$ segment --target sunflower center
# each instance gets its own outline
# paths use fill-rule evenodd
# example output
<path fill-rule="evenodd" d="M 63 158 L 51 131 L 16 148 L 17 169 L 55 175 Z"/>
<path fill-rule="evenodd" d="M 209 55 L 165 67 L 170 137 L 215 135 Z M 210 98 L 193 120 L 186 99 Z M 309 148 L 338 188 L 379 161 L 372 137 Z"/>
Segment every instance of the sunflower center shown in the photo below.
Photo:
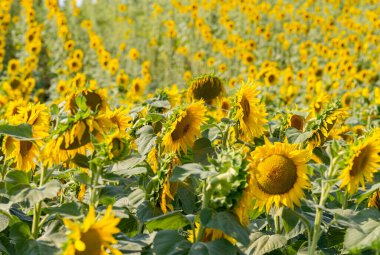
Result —
<path fill-rule="evenodd" d="M 241 102 L 240 102 L 242 109 L 243 107 L 243 111 L 244 117 L 243 115 L 243 120 L 245 120 L 249 117 L 250 113 L 250 104 L 248 100 L 245 96 L 243 96 Z"/>
<path fill-rule="evenodd" d="M 81 239 L 82 242 L 85 243 L 86 247 L 84 251 L 76 251 L 75 255 L 101 255 L 102 253 L 101 248 L 102 244 L 102 240 L 101 236 L 96 229 L 89 229 L 88 231 L 82 234 Z"/>
<path fill-rule="evenodd" d="M 292 115 L 290 122 L 291 120 L 291 127 L 293 127 L 297 129 L 302 131 L 303 129 L 304 122 L 303 121 L 302 117 L 298 115 Z"/>
<path fill-rule="evenodd" d="M 189 131 L 191 124 L 189 121 L 189 119 L 186 115 L 179 123 L 177 123 L 176 127 L 172 133 L 171 132 L 171 136 L 174 142 L 186 135 L 187 132 Z"/>
<path fill-rule="evenodd" d="M 369 155 L 370 155 L 368 146 L 361 151 L 359 155 L 354 158 L 352 167 L 350 171 L 350 176 L 356 176 L 362 172 L 363 172 L 364 169 L 368 160 Z"/>
<path fill-rule="evenodd" d="M 20 153 L 22 157 L 26 156 L 32 147 L 33 145 L 33 143 L 29 141 L 20 141 Z"/>
<path fill-rule="evenodd" d="M 266 193 L 275 195 L 276 194 L 283 194 L 289 191 L 294 185 L 297 179 L 297 168 L 292 160 L 282 155 L 271 155 L 259 163 L 255 176 L 257 182 L 260 189 Z"/>
<path fill-rule="evenodd" d="M 272 83 L 275 81 L 275 76 L 271 74 L 270 76 L 269 74 L 268 80 L 271 84 Z"/>
<path fill-rule="evenodd" d="M 18 79 L 12 79 L 10 83 L 12 89 L 16 89 L 21 85 L 21 81 Z"/>

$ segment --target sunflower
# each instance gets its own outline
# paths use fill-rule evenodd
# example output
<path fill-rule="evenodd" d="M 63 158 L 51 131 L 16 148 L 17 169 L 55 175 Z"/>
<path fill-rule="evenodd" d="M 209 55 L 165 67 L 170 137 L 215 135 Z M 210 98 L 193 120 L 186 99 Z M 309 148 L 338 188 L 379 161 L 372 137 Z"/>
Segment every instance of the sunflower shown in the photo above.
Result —
<path fill-rule="evenodd" d="M 135 97 L 141 98 L 140 97 L 144 95 L 146 84 L 142 78 L 138 77 L 132 80 L 130 95 L 130 96 Z"/>
<path fill-rule="evenodd" d="M 48 108 L 45 104 L 35 103 L 37 104 L 29 103 L 25 106 L 18 107 L 17 114 L 9 118 L 10 123 L 17 125 L 23 123 L 27 123 L 32 126 L 33 138 L 44 138 L 49 135 L 50 117 L 48 110 Z"/>
<path fill-rule="evenodd" d="M 127 128 L 131 126 L 131 124 L 132 118 L 129 116 L 128 115 L 129 110 L 121 107 L 107 113 L 107 118 L 109 118 L 112 123 L 113 124 L 118 128 L 119 132 L 125 133 Z"/>
<path fill-rule="evenodd" d="M 369 199 L 368 203 L 368 207 L 372 207 L 377 208 L 380 212 L 380 190 L 376 190 L 378 191 L 375 191 Z"/>
<path fill-rule="evenodd" d="M 342 171 L 339 177 L 342 181 L 340 188 L 346 188 L 347 192 L 351 195 L 355 193 L 358 189 L 360 183 L 365 190 L 365 183 L 372 182 L 374 174 L 380 166 L 380 129 L 374 129 L 370 135 L 359 140 L 356 144 L 352 144 L 349 149 L 349 150 L 345 156 L 345 160 L 342 162 L 347 162 L 346 166 Z"/>
<path fill-rule="evenodd" d="M 8 63 L 8 74 L 11 76 L 13 76 L 17 74 L 20 70 L 20 62 L 16 59 L 11 59 Z"/>
<path fill-rule="evenodd" d="M 27 140 L 21 140 L 14 138 L 10 136 L 5 136 L 2 147 L 3 152 L 5 155 L 7 160 L 13 159 L 15 164 L 15 168 L 22 170 L 27 171 L 35 169 L 36 165 L 35 160 L 39 155 L 39 150 L 37 144 Z"/>
<path fill-rule="evenodd" d="M 329 137 L 330 133 L 335 126 L 344 119 L 347 115 L 346 109 L 342 108 L 340 102 L 334 102 L 329 104 L 327 108 L 308 126 L 307 130 L 312 131 L 312 135 L 308 139 L 308 146 L 313 148 L 315 147 L 322 146 Z"/>
<path fill-rule="evenodd" d="M 79 107 L 77 104 L 76 98 L 80 96 L 82 96 L 86 99 L 86 103 L 87 107 L 91 110 L 95 112 L 105 112 L 108 107 L 107 100 L 107 91 L 104 89 L 93 90 L 87 89 L 82 89 L 80 90 L 75 92 L 71 94 L 67 100 L 66 107 L 67 110 L 70 110 L 71 113 L 74 114 L 78 112 Z"/>
<path fill-rule="evenodd" d="M 211 75 L 203 75 L 205 76 L 198 77 L 194 79 L 190 82 L 190 85 L 188 90 L 187 95 L 190 100 L 192 99 L 199 100 L 204 100 L 208 104 L 213 105 L 216 101 L 218 99 L 224 96 L 226 92 L 224 86 L 222 82 L 218 77 Z"/>
<path fill-rule="evenodd" d="M 232 244 L 236 244 L 237 242 L 235 239 L 230 236 L 226 234 L 221 230 L 213 228 L 206 228 L 203 234 L 203 236 L 201 240 L 203 242 L 208 242 L 220 239 L 222 238 L 227 240 L 228 241 Z M 187 238 L 190 242 L 195 242 L 193 241 L 197 239 L 199 233 L 200 225 L 198 222 L 196 222 L 194 232 L 195 232 L 195 238 L 193 232 L 193 231 L 189 231 L 189 234 Z"/>
<path fill-rule="evenodd" d="M 72 58 L 67 61 L 67 66 L 68 66 L 71 73 L 74 73 L 79 72 L 82 67 L 82 62 L 79 60 L 75 58 Z"/>
<path fill-rule="evenodd" d="M 252 194 L 257 198 L 255 206 L 262 210 L 265 207 L 267 214 L 273 204 L 278 208 L 282 205 L 293 208 L 294 204 L 300 206 L 300 201 L 304 196 L 303 190 L 311 185 L 307 173 L 307 162 L 311 155 L 310 151 L 306 150 L 298 149 L 299 144 L 289 144 L 286 140 L 284 143 L 278 142 L 272 144 L 265 137 L 265 145 L 256 148 L 251 154 L 251 160 L 250 169 L 251 173 L 250 186 L 252 190 Z"/>
<path fill-rule="evenodd" d="M 111 206 L 108 207 L 102 219 L 96 220 L 95 208 L 91 205 L 89 211 L 82 223 L 74 222 L 68 219 L 63 220 L 66 227 L 69 231 L 67 245 L 63 255 L 105 255 L 110 254 L 106 251 L 108 250 L 115 255 L 121 255 L 122 253 L 118 250 L 111 247 L 111 244 L 116 244 L 117 240 L 112 236 L 120 232 L 117 226 L 120 221 L 120 219 L 114 216 Z"/>
<path fill-rule="evenodd" d="M 108 158 L 111 160 L 118 160 L 120 159 L 128 153 L 128 145 L 125 134 L 123 134 L 117 131 L 110 135 L 105 139 L 105 143 L 106 145 Z"/>
<path fill-rule="evenodd" d="M 91 142 L 91 129 L 85 121 L 79 121 L 59 134 L 55 134 L 46 144 L 42 151 L 42 157 L 46 163 L 46 164 L 50 165 L 54 163 L 59 164 L 68 160 L 74 158 L 77 153 L 84 155 L 86 155 L 87 151 L 92 152 L 94 148 Z"/>
<path fill-rule="evenodd" d="M 260 137 L 264 132 L 264 126 L 267 122 L 265 105 L 261 103 L 258 97 L 259 92 L 256 89 L 252 82 L 248 81 L 247 83 L 244 83 L 238 92 L 236 97 L 236 101 L 235 105 L 236 109 L 236 118 L 238 119 L 239 123 L 240 130 L 243 136 L 247 138 Z"/>
<path fill-rule="evenodd" d="M 192 146 L 197 136 L 201 135 L 200 134 L 200 127 L 205 115 L 206 109 L 202 101 L 198 101 L 189 105 L 186 109 L 183 110 L 181 109 L 176 113 L 174 118 L 168 123 L 169 128 L 163 138 L 162 143 L 164 147 L 166 152 L 172 152 L 176 151 L 179 152 L 181 148 L 186 154 L 188 146 Z"/>

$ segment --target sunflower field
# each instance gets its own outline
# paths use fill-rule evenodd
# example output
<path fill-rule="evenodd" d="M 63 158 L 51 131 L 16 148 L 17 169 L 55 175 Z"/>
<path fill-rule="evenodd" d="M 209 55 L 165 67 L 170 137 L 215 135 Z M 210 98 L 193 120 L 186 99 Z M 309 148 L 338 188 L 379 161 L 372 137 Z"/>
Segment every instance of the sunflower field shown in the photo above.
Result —
<path fill-rule="evenodd" d="M 161 255 L 308 254 L 380 254 L 380 0 L 35 0 L 0 0 L 0 255 L 91 255 L 154 254 Z"/>

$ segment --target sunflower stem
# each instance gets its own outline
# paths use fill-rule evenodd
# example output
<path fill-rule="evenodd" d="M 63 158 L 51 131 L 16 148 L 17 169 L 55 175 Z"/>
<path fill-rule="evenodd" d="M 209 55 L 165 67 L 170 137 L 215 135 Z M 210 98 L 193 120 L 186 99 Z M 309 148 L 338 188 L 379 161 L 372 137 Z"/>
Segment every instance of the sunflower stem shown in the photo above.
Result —
<path fill-rule="evenodd" d="M 277 234 L 281 234 L 280 221 L 280 217 L 277 213 L 274 218 L 275 228 L 275 233 Z"/>
<path fill-rule="evenodd" d="M 41 212 L 42 201 L 41 201 L 36 204 L 35 205 L 33 212 L 32 231 L 32 235 L 35 239 L 38 238 L 40 228 L 40 224 Z M 46 169 L 47 168 L 43 167 L 41 169 L 40 183 L 39 185 L 40 187 L 44 185 L 45 183 L 45 177 Z"/>
<path fill-rule="evenodd" d="M 98 181 L 100 172 L 100 168 L 94 163 L 92 161 L 90 164 L 90 169 L 92 173 L 91 177 L 91 181 L 90 198 L 90 204 L 94 206 L 95 206 L 96 202 L 96 186 L 98 185 Z"/>
<path fill-rule="evenodd" d="M 208 207 L 214 187 L 215 186 L 211 184 L 213 183 L 211 183 L 206 186 L 204 198 L 202 202 L 202 209 L 204 209 Z M 202 223 L 202 221 L 201 220 L 199 231 L 196 240 L 196 242 L 200 242 L 202 239 L 205 231 L 205 227 Z"/>
<path fill-rule="evenodd" d="M 320 232 L 321 228 L 320 228 L 323 212 L 323 207 L 327 198 L 327 194 L 329 193 L 331 187 L 329 183 L 325 183 L 322 181 L 321 197 L 320 198 L 319 205 L 316 209 L 316 215 L 314 223 L 312 241 L 311 246 L 309 246 L 309 255 L 314 255 L 316 250 L 317 246 L 320 236 Z"/>

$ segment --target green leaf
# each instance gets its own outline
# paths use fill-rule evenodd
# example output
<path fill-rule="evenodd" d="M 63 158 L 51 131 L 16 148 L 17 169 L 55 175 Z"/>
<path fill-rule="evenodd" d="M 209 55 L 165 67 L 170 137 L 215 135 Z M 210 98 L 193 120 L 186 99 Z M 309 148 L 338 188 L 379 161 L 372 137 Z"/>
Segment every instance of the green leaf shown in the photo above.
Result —
<path fill-rule="evenodd" d="M 0 134 L 8 135 L 16 138 L 22 140 L 35 140 L 33 137 L 32 130 L 32 126 L 26 123 L 21 124 L 16 126 L 7 124 L 4 124 L 0 125 Z"/>
<path fill-rule="evenodd" d="M 356 228 L 348 228 L 344 240 L 344 249 L 350 251 L 355 251 L 367 248 L 371 248 L 380 249 L 380 222 L 372 219 L 368 220 L 359 225 L 362 231 L 360 231 Z"/>
<path fill-rule="evenodd" d="M 106 186 L 102 188 L 101 187 L 99 194 L 99 201 L 103 204 L 108 205 L 112 205 L 115 203 L 116 199 L 123 195 L 124 189 L 124 187 L 120 186 Z"/>
<path fill-rule="evenodd" d="M 138 147 L 138 151 L 141 155 L 145 155 L 149 153 L 153 148 L 155 145 L 156 138 L 157 138 L 155 134 L 152 126 L 148 125 L 146 126 L 144 126 L 138 130 L 136 134 L 137 134 L 138 138 L 136 139 L 136 143 Z"/>
<path fill-rule="evenodd" d="M 249 255 L 253 254 L 256 255 L 262 255 L 280 248 L 285 246 L 287 242 L 287 240 L 284 236 L 276 234 L 272 235 L 267 235 L 261 232 L 255 232 L 250 235 L 250 238 L 251 242 L 248 247 L 245 253 Z"/>
<path fill-rule="evenodd" d="M 371 196 L 373 192 L 379 189 L 380 189 L 380 182 L 378 183 L 377 183 L 371 186 L 372 187 L 362 194 L 360 195 L 356 202 L 357 206 L 370 196 Z"/>
<path fill-rule="evenodd" d="M 62 254 L 61 250 L 54 246 L 52 243 L 43 241 L 35 240 L 29 240 L 27 241 L 16 245 L 16 250 L 18 255 L 60 255 Z"/>
<path fill-rule="evenodd" d="M 145 223 L 148 230 L 151 232 L 154 230 L 177 230 L 187 225 L 191 224 L 191 223 L 182 213 L 178 211 L 176 211 L 155 217 L 150 219 Z"/>
<path fill-rule="evenodd" d="M 143 201 L 137 208 L 136 214 L 137 216 L 140 221 L 144 222 L 154 217 L 155 215 L 155 208 L 147 201 Z"/>
<path fill-rule="evenodd" d="M 80 167 L 85 168 L 89 168 L 89 158 L 88 160 L 87 156 L 83 155 L 84 154 L 77 153 L 72 160 L 73 163 Z"/>
<path fill-rule="evenodd" d="M 305 141 L 310 137 L 312 133 L 311 131 L 305 132 L 304 133 L 295 128 L 291 127 L 285 131 L 285 135 L 287 136 L 289 143 L 301 143 Z"/>
<path fill-rule="evenodd" d="M 174 182 L 183 181 L 192 174 L 195 178 L 205 179 L 209 176 L 216 174 L 216 173 L 208 171 L 205 171 L 201 165 L 200 164 L 192 163 L 188 163 L 190 164 L 185 164 L 180 166 L 176 166 L 173 171 L 173 173 L 170 179 L 171 182 Z"/>
<path fill-rule="evenodd" d="M 32 239 L 32 235 L 30 231 L 29 225 L 23 222 L 18 222 L 14 224 L 13 224 L 11 228 L 10 229 L 10 233 L 9 235 L 10 239 L 11 239 L 17 243 L 26 241 L 27 240 Z"/>
<path fill-rule="evenodd" d="M 238 249 L 228 241 L 224 239 L 218 239 L 213 241 L 204 243 L 202 242 L 194 243 L 190 250 L 189 255 L 215 255 L 226 254 L 231 255 L 238 254 Z"/>
<path fill-rule="evenodd" d="M 210 140 L 206 138 L 201 138 L 197 140 L 196 140 L 193 146 L 192 152 L 193 151 L 194 162 L 198 163 L 207 164 L 208 162 L 208 156 L 209 156 L 214 153 L 214 149 L 213 148 Z"/>
<path fill-rule="evenodd" d="M 17 194 L 24 189 L 28 187 L 30 187 L 29 181 L 29 177 L 25 171 L 17 170 L 12 170 L 7 173 L 7 174 L 5 178 L 5 188 L 7 192 L 7 194 L 11 195 L 15 195 Z"/>
<path fill-rule="evenodd" d="M 0 213 L 0 232 L 1 232 L 7 228 L 9 224 L 9 217 Z"/>
<path fill-rule="evenodd" d="M 127 176 L 132 176 L 140 174 L 144 174 L 147 171 L 145 167 L 139 167 L 138 165 L 142 163 L 145 159 L 146 158 L 142 157 L 132 156 L 132 157 L 123 161 L 117 163 L 112 166 L 111 171 L 112 172 L 118 175 Z"/>
<path fill-rule="evenodd" d="M 170 102 L 166 100 L 156 100 L 158 101 L 154 101 L 150 103 L 148 102 L 151 106 L 155 107 L 160 108 L 170 109 L 171 107 Z"/>
<path fill-rule="evenodd" d="M 27 187 L 22 190 L 17 194 L 13 196 L 11 196 L 11 201 L 15 203 L 24 201 L 28 201 L 31 204 L 35 204 L 47 198 L 51 198 L 56 197 L 61 185 L 59 181 L 55 180 L 53 180 L 49 182 L 40 187 L 36 188 Z"/>
<path fill-rule="evenodd" d="M 288 233 L 296 226 L 299 220 L 297 216 L 293 213 L 292 213 L 291 209 L 284 207 L 282 213 L 282 217 L 281 217 L 285 231 Z"/>
<path fill-rule="evenodd" d="M 45 212 L 51 214 L 55 213 L 58 214 L 65 216 L 80 216 L 84 214 L 81 211 L 81 207 L 82 207 L 79 203 L 75 202 L 67 202 L 69 203 L 65 203 L 59 206 L 53 207 L 49 207 L 44 209 Z"/>
<path fill-rule="evenodd" d="M 91 180 L 88 174 L 83 172 L 84 173 L 79 173 L 74 176 L 74 179 L 79 182 L 87 185 L 91 185 Z"/>
<path fill-rule="evenodd" d="M 217 212 L 209 208 L 206 208 L 201 211 L 200 219 L 202 224 L 209 228 L 213 228 L 221 230 L 226 234 L 232 237 L 244 245 L 249 245 L 249 240 L 248 231 L 244 227 L 240 225 L 235 216 L 228 212 L 227 211 Z"/>
<path fill-rule="evenodd" d="M 191 247 L 191 243 L 184 238 L 185 237 L 179 235 L 178 231 L 174 230 L 162 230 L 157 233 L 153 242 L 153 248 L 156 254 L 161 255 L 175 255 L 173 254 L 179 255 L 181 254 L 186 255 L 188 254 Z"/>

